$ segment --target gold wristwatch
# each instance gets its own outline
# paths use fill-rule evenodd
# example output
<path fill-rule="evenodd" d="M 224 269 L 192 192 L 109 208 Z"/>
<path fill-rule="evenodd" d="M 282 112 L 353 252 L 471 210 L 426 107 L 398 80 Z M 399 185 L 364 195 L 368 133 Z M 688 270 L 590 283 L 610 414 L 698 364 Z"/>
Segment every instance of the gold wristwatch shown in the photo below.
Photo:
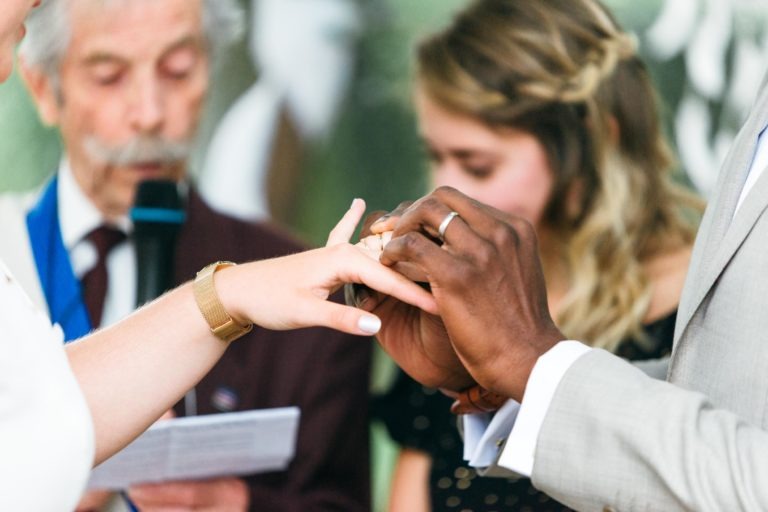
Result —
<path fill-rule="evenodd" d="M 200 311 L 214 334 L 223 341 L 230 342 L 251 331 L 253 324 L 243 325 L 236 322 L 227 312 L 221 302 L 214 286 L 214 274 L 219 269 L 236 265 L 234 262 L 220 261 L 208 265 L 197 273 L 193 286 L 195 299 Z"/>

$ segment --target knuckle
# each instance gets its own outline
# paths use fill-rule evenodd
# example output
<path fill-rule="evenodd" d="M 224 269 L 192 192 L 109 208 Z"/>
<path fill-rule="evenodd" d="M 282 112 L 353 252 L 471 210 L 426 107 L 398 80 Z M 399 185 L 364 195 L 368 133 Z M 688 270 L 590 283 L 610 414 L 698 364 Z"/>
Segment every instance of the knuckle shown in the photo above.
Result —
<path fill-rule="evenodd" d="M 417 234 L 413 232 L 408 232 L 403 235 L 399 238 L 403 252 L 412 255 L 416 255 L 421 253 L 423 249 L 421 247 L 421 237 Z"/>
<path fill-rule="evenodd" d="M 351 258 L 355 256 L 359 251 L 352 245 L 348 243 L 341 243 L 331 247 L 331 257 L 333 261 L 347 261 Z"/>
<path fill-rule="evenodd" d="M 338 257 L 347 254 L 348 249 L 351 245 L 347 243 L 340 243 L 329 247 L 329 251 L 333 257 Z"/>
<path fill-rule="evenodd" d="M 518 246 L 520 239 L 519 232 L 514 226 L 509 223 L 504 223 L 502 222 L 497 225 L 493 231 L 493 240 L 495 245 L 499 247 L 503 247 Z"/>
<path fill-rule="evenodd" d="M 357 313 L 353 310 L 349 308 L 337 308 L 332 311 L 330 316 L 332 324 L 338 326 L 350 326 L 354 325 Z"/>
<path fill-rule="evenodd" d="M 519 217 L 515 217 L 510 223 L 513 228 L 518 233 L 520 237 L 529 238 L 535 235 L 535 231 L 531 223 L 524 219 Z"/>
<path fill-rule="evenodd" d="M 478 244 L 475 257 L 477 263 L 476 267 L 478 272 L 482 272 L 483 269 L 487 269 L 489 266 L 498 261 L 497 252 L 494 245 L 485 241 L 482 243 Z"/>
<path fill-rule="evenodd" d="M 414 201 L 409 200 L 405 200 L 398 204 L 398 205 L 392 213 L 394 214 L 396 213 L 400 213 L 410 208 L 414 203 Z"/>
<path fill-rule="evenodd" d="M 456 193 L 456 189 L 446 185 L 444 185 L 439 187 L 434 190 L 432 195 L 441 198 L 443 198 L 454 195 Z"/>
<path fill-rule="evenodd" d="M 482 272 L 480 268 L 480 262 L 476 260 L 472 261 L 468 261 L 464 259 L 456 259 L 451 266 L 451 271 L 440 276 L 441 285 L 451 289 L 464 289 L 468 283 L 474 283 L 478 277 Z"/>
<path fill-rule="evenodd" d="M 512 250 L 517 252 L 524 251 L 537 246 L 537 237 L 534 227 L 527 220 L 520 218 L 515 218 L 500 224 L 494 233 L 493 238 L 498 247 L 503 250 Z"/>
<path fill-rule="evenodd" d="M 433 210 L 440 207 L 444 203 L 437 198 L 435 194 L 431 194 L 423 199 L 420 204 L 421 207 L 426 209 Z"/>

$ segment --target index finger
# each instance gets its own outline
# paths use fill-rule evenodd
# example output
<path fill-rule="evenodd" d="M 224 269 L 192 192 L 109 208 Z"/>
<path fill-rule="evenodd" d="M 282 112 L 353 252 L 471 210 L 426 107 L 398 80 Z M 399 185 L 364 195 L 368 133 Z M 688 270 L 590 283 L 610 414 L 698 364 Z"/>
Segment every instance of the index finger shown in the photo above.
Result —
<path fill-rule="evenodd" d="M 440 187 L 431 194 L 449 209 L 458 213 L 465 222 L 479 235 L 483 238 L 490 239 L 495 229 L 500 223 L 507 224 L 513 224 L 521 219 L 480 202 L 470 197 L 451 187 Z"/>
<path fill-rule="evenodd" d="M 372 226 L 378 223 L 382 223 L 382 220 L 386 218 L 389 213 L 383 210 L 376 210 L 365 216 L 363 220 L 360 236 L 361 239 L 368 236 L 378 234 L 378 232 L 373 232 L 371 229 Z"/>
<path fill-rule="evenodd" d="M 354 249 L 355 253 L 345 266 L 339 270 L 342 281 L 363 284 L 384 295 L 391 296 L 433 314 L 437 314 L 437 306 L 431 294 L 415 283 L 401 274 L 373 260 L 358 249 Z"/>
<path fill-rule="evenodd" d="M 446 250 L 451 247 L 450 241 L 460 241 L 464 244 L 472 245 L 477 242 L 477 234 L 473 232 L 473 227 L 456 211 L 434 192 L 414 202 L 408 210 L 404 212 L 392 234 L 392 238 L 396 239 L 409 233 L 420 233 L 429 239 L 438 247 L 443 246 Z"/>
<path fill-rule="evenodd" d="M 508 229 L 511 225 L 517 232 L 527 221 L 507 214 L 477 201 L 450 187 L 441 187 L 417 201 L 409 210 L 404 213 L 394 231 L 393 238 L 411 232 L 420 232 L 436 241 L 442 241 L 445 249 L 467 249 L 476 245 L 479 240 L 495 240 L 501 228 Z"/>
<path fill-rule="evenodd" d="M 389 231 L 393 231 L 403 213 L 407 211 L 413 204 L 413 201 L 402 201 L 395 209 L 390 212 L 386 213 L 367 226 L 371 233 L 376 234 L 380 234 Z"/>

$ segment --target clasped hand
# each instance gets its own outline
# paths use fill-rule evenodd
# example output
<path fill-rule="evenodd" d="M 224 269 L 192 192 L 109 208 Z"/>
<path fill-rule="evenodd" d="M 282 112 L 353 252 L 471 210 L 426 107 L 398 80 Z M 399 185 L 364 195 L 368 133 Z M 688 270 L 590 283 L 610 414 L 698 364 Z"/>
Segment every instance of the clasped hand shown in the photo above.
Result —
<path fill-rule="evenodd" d="M 368 289 L 358 305 L 382 318 L 382 329 L 376 336 L 381 345 L 408 374 L 425 385 L 457 392 L 477 382 L 485 388 L 521 401 L 530 372 L 538 358 L 564 337 L 554 324 L 548 310 L 546 292 L 534 230 L 528 222 L 474 201 L 454 189 L 443 187 L 410 205 L 406 204 L 365 228 L 363 234 L 380 235 L 391 231 L 391 239 L 378 254 L 374 244 L 364 238 L 362 245 L 385 265 L 393 268 L 414 280 L 427 282 L 438 308 L 437 316 L 391 297 Z M 442 224 L 444 233 L 438 232 Z"/>

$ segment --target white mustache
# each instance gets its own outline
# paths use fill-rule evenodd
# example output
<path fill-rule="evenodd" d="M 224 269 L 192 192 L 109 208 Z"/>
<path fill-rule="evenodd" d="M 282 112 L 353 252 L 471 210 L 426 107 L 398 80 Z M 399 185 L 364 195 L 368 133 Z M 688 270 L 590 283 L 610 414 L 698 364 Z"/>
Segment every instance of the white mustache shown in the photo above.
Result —
<path fill-rule="evenodd" d="M 110 146 L 92 136 L 85 139 L 84 148 L 91 158 L 107 164 L 119 166 L 128 166 L 150 163 L 171 164 L 187 159 L 191 152 L 191 143 L 187 141 L 169 141 L 160 137 L 138 137 L 124 144 L 114 146 Z"/>

